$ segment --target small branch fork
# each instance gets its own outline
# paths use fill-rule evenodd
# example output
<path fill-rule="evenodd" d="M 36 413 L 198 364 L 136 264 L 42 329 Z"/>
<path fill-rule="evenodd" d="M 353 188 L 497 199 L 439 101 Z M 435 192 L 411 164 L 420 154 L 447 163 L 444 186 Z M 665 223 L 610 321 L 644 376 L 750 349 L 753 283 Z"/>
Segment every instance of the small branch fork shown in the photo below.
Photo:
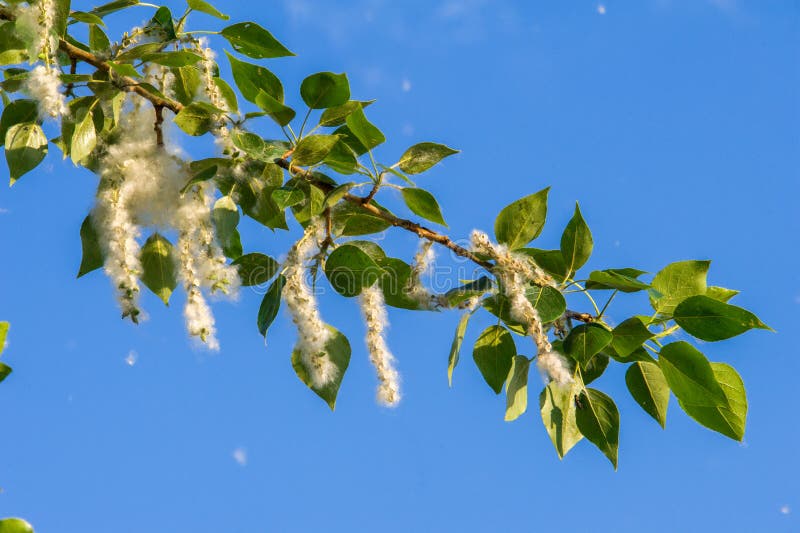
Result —
<path fill-rule="evenodd" d="M 136 80 L 127 76 L 121 76 L 112 71 L 109 63 L 88 52 L 73 45 L 62 38 L 59 42 L 59 49 L 70 58 L 71 68 L 79 62 L 83 62 L 111 75 L 116 79 L 121 90 L 135 93 L 151 102 L 155 109 L 156 117 L 154 128 L 159 146 L 163 146 L 164 142 L 162 125 L 163 121 L 163 110 L 168 109 L 177 115 L 184 107 L 180 102 L 154 94 Z M 371 202 L 379 186 L 375 186 L 366 197 L 362 197 L 346 193 L 344 199 L 372 215 L 385 221 L 393 226 L 398 227 L 415 234 L 419 237 L 441 245 L 451 250 L 457 255 L 465 258 L 491 272 L 494 266 L 491 262 L 483 260 L 445 235 L 432 230 L 410 220 L 400 218 L 377 207 Z M 285 157 L 274 160 L 277 165 L 293 174 L 301 177 L 324 192 L 330 192 L 334 187 L 315 178 L 312 172 L 294 167 Z M 567 311 L 566 317 L 587 323 L 593 321 L 594 317 L 590 314 Z M 6 7 L 0 5 L 0 20 L 14 20 L 16 16 Z"/>

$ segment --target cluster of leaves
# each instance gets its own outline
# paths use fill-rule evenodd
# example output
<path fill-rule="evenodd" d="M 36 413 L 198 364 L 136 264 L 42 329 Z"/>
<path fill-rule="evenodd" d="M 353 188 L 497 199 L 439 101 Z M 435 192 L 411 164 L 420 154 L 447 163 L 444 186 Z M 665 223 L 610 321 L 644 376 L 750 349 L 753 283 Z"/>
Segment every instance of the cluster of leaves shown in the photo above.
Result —
<path fill-rule="evenodd" d="M 287 103 L 281 79 L 257 61 L 294 55 L 269 32 L 254 22 L 235 23 L 215 32 L 233 49 L 225 52 L 234 83 L 229 85 L 216 71 L 213 79 L 229 109 L 219 109 L 202 96 L 202 74 L 195 32 L 184 29 L 192 11 L 225 20 L 229 18 L 203 0 L 189 0 L 185 13 L 176 19 L 167 7 L 159 7 L 143 30 L 147 41 L 138 45 L 130 34 L 113 44 L 104 31 L 106 15 L 140 5 L 137 0 L 117 0 L 89 11 L 70 11 L 70 0 L 54 0 L 66 15 L 61 27 L 58 62 L 76 67 L 61 77 L 69 97 L 70 114 L 62 122 L 59 136 L 50 141 L 76 164 L 95 171 L 104 148 L 117 137 L 125 94 L 133 91 L 159 109 L 176 112 L 170 118 L 186 135 L 201 136 L 226 128 L 229 141 L 222 156 L 190 162 L 186 193 L 197 183 L 213 180 L 220 194 L 213 209 L 217 235 L 225 254 L 238 266 L 244 286 L 269 284 L 257 314 L 257 329 L 264 336 L 279 311 L 285 279 L 276 260 L 259 252 L 245 253 L 237 228 L 243 215 L 272 230 L 288 230 L 287 216 L 306 226 L 313 217 L 324 217 L 329 231 L 312 272 L 323 272 L 334 290 L 350 299 L 377 281 L 389 306 L 411 310 L 426 308 L 404 291 L 413 274 L 410 263 L 390 255 L 369 237 L 396 226 L 446 245 L 485 268 L 487 273 L 437 298 L 441 308 L 460 308 L 471 298 L 480 298 L 480 308 L 498 317 L 498 324 L 480 333 L 472 351 L 475 363 L 489 386 L 498 394 L 505 388 L 507 398 L 506 420 L 514 420 L 526 411 L 529 368 L 533 359 L 520 354 L 516 345 L 525 335 L 524 327 L 511 318 L 509 302 L 492 274 L 492 259 L 473 255 L 441 234 L 394 214 L 375 199 L 381 189 L 398 189 L 409 214 L 445 227 L 444 215 L 434 196 L 411 180 L 457 152 L 445 145 L 427 142 L 414 145 L 389 164 L 380 164 L 375 151 L 387 138 L 365 115 L 372 101 L 352 99 L 347 75 L 328 72 L 313 73 L 300 84 L 301 115 Z M 737 291 L 706 285 L 709 261 L 674 262 L 645 282 L 645 272 L 631 268 L 596 270 L 583 277 L 577 274 L 592 254 L 593 237 L 578 208 L 562 234 L 559 250 L 531 248 L 546 222 L 548 188 L 504 207 L 494 223 L 495 240 L 544 269 L 556 282 L 552 285 L 529 285 L 525 294 L 555 338 L 554 347 L 568 358 L 575 379 L 570 386 L 547 385 L 539 396 L 540 415 L 560 457 L 585 436 L 617 466 L 619 413 L 611 397 L 589 385 L 600 377 L 612 360 L 627 366 L 626 383 L 635 401 L 664 427 L 670 391 L 684 411 L 703 425 L 737 440 L 743 437 L 747 403 L 741 377 L 727 364 L 711 362 L 687 341 L 661 342 L 682 330 L 702 341 L 719 341 L 765 325 L 751 313 L 727 302 Z M 32 99 L 10 99 L 26 80 L 27 43 L 0 1 L 0 13 L 6 20 L 0 27 L 0 63 L 7 66 L 0 89 L 5 106 L 0 122 L 12 184 L 42 161 L 49 147 Z M 142 250 L 142 282 L 166 303 L 176 285 L 174 248 L 167 238 L 154 232 Z M 349 341 L 336 330 L 328 349 L 340 371 L 337 381 L 317 389 L 310 383 L 296 355 L 293 359 L 298 376 L 333 408 L 350 358 Z M 654 314 L 631 316 L 613 327 L 605 319 L 607 307 L 618 293 L 647 292 Z M 83 251 L 79 277 L 102 266 L 103 256 L 89 217 L 80 229 Z M 165 68 L 175 77 L 172 100 L 142 77 L 149 64 Z M 451 380 L 473 309 L 462 314 L 449 356 L 448 376 Z M 593 306 L 590 314 L 568 311 L 565 294 L 582 293 Z M 66 30 L 82 25 L 87 28 L 88 42 L 81 42 Z M 595 295 L 610 294 L 605 307 L 596 306 Z M 272 126 L 275 136 L 259 135 L 265 123 Z"/>

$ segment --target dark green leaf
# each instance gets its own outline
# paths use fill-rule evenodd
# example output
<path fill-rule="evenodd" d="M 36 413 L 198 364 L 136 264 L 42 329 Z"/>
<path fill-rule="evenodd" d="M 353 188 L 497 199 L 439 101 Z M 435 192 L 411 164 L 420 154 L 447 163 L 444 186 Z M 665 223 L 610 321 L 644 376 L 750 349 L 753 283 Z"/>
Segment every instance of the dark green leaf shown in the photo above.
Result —
<path fill-rule="evenodd" d="M 216 230 L 216 236 L 226 256 L 235 259 L 242 255 L 242 247 L 239 234 L 237 228 L 240 216 L 236 205 L 230 196 L 224 196 L 215 202 L 213 210 L 213 218 Z"/>
<path fill-rule="evenodd" d="M 238 269 L 239 276 L 243 286 L 256 286 L 265 283 L 269 280 L 278 272 L 279 264 L 272 258 L 266 255 L 259 253 L 250 253 L 241 256 L 232 262 Z"/>
<path fill-rule="evenodd" d="M 12 368 L 7 365 L 3 364 L 5 363 L 0 363 L 0 382 L 4 381 L 12 372 Z M 2 526 L 0 526 L 0 533 L 2 533 Z"/>
<path fill-rule="evenodd" d="M 176 262 L 172 244 L 166 238 L 155 232 L 146 241 L 141 253 L 141 262 L 143 270 L 141 278 L 143 283 L 167 305 L 171 295 L 177 285 Z"/>
<path fill-rule="evenodd" d="M 381 288 L 384 294 L 385 303 L 390 306 L 411 310 L 419 310 L 425 307 L 416 299 L 411 297 L 406 291 L 411 277 L 411 266 L 400 259 L 388 257 L 377 261 L 383 271 L 380 280 Z"/>
<path fill-rule="evenodd" d="M 82 258 L 77 277 L 79 278 L 88 273 L 102 267 L 104 263 L 104 255 L 100 246 L 98 236 L 90 214 L 84 220 L 80 229 L 80 233 L 82 248 Z"/>
<path fill-rule="evenodd" d="M 321 72 L 309 76 L 303 80 L 300 89 L 300 93 L 303 100 L 310 109 L 324 109 L 344 105 L 350 99 L 350 89 L 348 80 L 346 74 L 337 74 L 330 72 Z"/>
<path fill-rule="evenodd" d="M 214 178 L 217 172 L 217 166 L 212 166 L 202 169 L 192 177 L 184 186 L 181 190 L 181 194 L 185 194 L 187 192 L 195 185 L 209 180 Z"/>
<path fill-rule="evenodd" d="M 419 174 L 429 169 L 438 163 L 443 159 L 460 152 L 444 145 L 430 142 L 424 142 L 412 146 L 402 155 L 398 163 L 398 167 L 403 171 L 409 174 Z"/>
<path fill-rule="evenodd" d="M 175 94 L 175 98 L 183 105 L 188 105 L 193 102 L 200 83 L 200 74 L 198 69 L 193 66 L 185 66 L 187 67 L 174 68 L 170 70 L 174 76 L 174 81 L 172 87 Z"/>
<path fill-rule="evenodd" d="M 309 378 L 309 374 L 299 350 L 294 350 L 292 354 L 292 364 L 299 378 L 310 388 L 328 404 L 332 411 L 335 409 L 336 398 L 344 375 L 349 365 L 351 349 L 347 338 L 334 328 L 328 326 L 332 334 L 331 338 L 328 342 L 325 352 L 337 368 L 338 372 L 333 381 L 321 387 L 315 386 Z"/>
<path fill-rule="evenodd" d="M 367 120 L 362 108 L 357 108 L 348 115 L 346 119 L 346 123 L 349 130 L 366 150 L 372 150 L 377 146 L 385 142 L 386 138 L 380 130 Z"/>
<path fill-rule="evenodd" d="M 276 317 L 280 307 L 282 291 L 287 279 L 283 275 L 279 275 L 273 282 L 265 294 L 260 306 L 257 317 L 257 326 L 261 335 L 265 337 L 268 329 Z"/>
<path fill-rule="evenodd" d="M 494 285 L 489 277 L 483 276 L 478 279 L 455 288 L 451 289 L 443 295 L 449 307 L 455 307 L 473 297 L 481 296 L 492 289 Z"/>
<path fill-rule="evenodd" d="M 748 406 L 744 385 L 740 376 L 731 366 L 723 363 L 710 363 L 712 370 L 717 381 L 721 386 L 727 400 L 727 404 L 717 404 L 712 406 L 704 404 L 696 405 L 679 400 L 679 404 L 684 411 L 703 426 L 723 434 L 737 441 L 742 441 L 744 436 L 747 410 Z"/>
<path fill-rule="evenodd" d="M 162 33 L 161 40 L 165 41 L 169 41 L 176 38 L 176 34 L 171 11 L 165 6 L 163 6 L 158 8 L 156 12 L 146 28 L 150 30 L 155 30 L 159 33 Z"/>
<path fill-rule="evenodd" d="M 428 220 L 447 227 L 442 215 L 440 208 L 434 196 L 426 190 L 408 187 L 402 189 L 403 198 L 406 204 L 413 213 Z"/>
<path fill-rule="evenodd" d="M 10 184 L 12 185 L 23 175 L 36 167 L 44 158 L 48 151 L 47 140 L 40 126 L 32 123 L 19 123 L 10 127 L 6 132 L 5 141 L 6 151 L 5 155 L 10 172 Z"/>
<path fill-rule="evenodd" d="M 528 256 L 542 269 L 548 274 L 552 276 L 559 283 L 564 281 L 567 273 L 567 268 L 562 254 L 560 250 L 544 250 L 533 248 L 521 248 L 516 250 L 517 252 Z"/>
<path fill-rule="evenodd" d="M 526 288 L 526 297 L 538 312 L 543 323 L 551 322 L 561 316 L 566 309 L 566 301 L 560 291 L 550 286 L 541 287 L 530 285 Z M 502 294 L 497 294 L 482 301 L 482 306 L 488 311 L 501 319 L 514 331 L 521 334 L 525 334 L 525 327 L 510 317 L 510 301 Z"/>
<path fill-rule="evenodd" d="M 292 155 L 292 159 L 295 164 L 305 166 L 316 164 L 323 160 L 328 154 L 339 140 L 338 135 L 309 135 L 301 140 L 297 145 Z"/>
<path fill-rule="evenodd" d="M 76 21 L 85 23 L 91 25 L 98 25 L 105 26 L 103 19 L 96 15 L 96 14 L 79 11 L 74 11 L 70 13 L 70 17 Z"/>
<path fill-rule="evenodd" d="M 614 328 L 612 344 L 616 354 L 621 357 L 626 357 L 643 344 L 647 340 L 655 336 L 644 324 L 640 318 L 636 317 L 631 317 Z"/>
<path fill-rule="evenodd" d="M 505 421 L 511 421 L 515 420 L 527 410 L 528 392 L 528 376 L 530 364 L 530 360 L 525 356 L 515 355 L 513 359 L 512 370 L 508 382 L 506 393 L 507 396 L 506 401 Z"/>
<path fill-rule="evenodd" d="M 275 39 L 271 33 L 259 25 L 253 22 L 243 22 L 226 27 L 222 30 L 221 35 L 226 38 L 235 50 L 240 53 L 256 59 L 283 57 L 287 56 L 295 55 L 285 47 L 279 41 Z"/>
<path fill-rule="evenodd" d="M 666 380 L 658 364 L 650 362 L 636 362 L 629 367 L 625 376 L 627 386 L 632 396 L 641 407 L 663 427 L 665 427 L 670 390 Z"/>
<path fill-rule="evenodd" d="M 575 396 L 579 394 L 581 389 L 581 384 L 577 380 L 568 386 L 562 386 L 554 382 L 550 382 L 541 393 L 539 399 L 540 411 L 544 425 L 560 459 L 562 459 L 583 437 L 577 426 Z"/>
<path fill-rule="evenodd" d="M 649 289 L 650 285 L 635 279 L 646 272 L 629 268 L 622 269 L 609 269 L 601 271 L 592 271 L 584 288 L 591 290 L 618 290 L 626 293 L 630 293 Z"/>
<path fill-rule="evenodd" d="M 89 26 L 89 44 L 91 51 L 95 52 L 106 53 L 110 51 L 111 44 L 109 38 L 101 28 L 94 24 Z"/>
<path fill-rule="evenodd" d="M 513 357 L 517 354 L 514 341 L 510 333 L 503 326 L 491 326 L 484 330 L 476 341 L 473 350 L 473 358 L 485 380 L 496 394 L 500 393 L 511 369 Z"/>
<path fill-rule="evenodd" d="M 215 17 L 224 20 L 229 20 L 229 16 L 220 12 L 212 5 L 204 0 L 187 0 L 188 6 L 192 9 Z"/>
<path fill-rule="evenodd" d="M 265 92 L 279 102 L 284 102 L 283 88 L 279 79 L 271 72 L 266 68 L 239 60 L 226 52 L 230 62 L 234 80 L 242 95 L 246 100 L 255 103 L 260 91 Z"/>
<path fill-rule="evenodd" d="M 582 324 L 572 329 L 564 341 L 564 349 L 566 354 L 582 365 L 588 363 L 591 358 L 602 350 L 611 343 L 613 336 L 612 332 L 600 325 L 591 323 L 593 324 Z"/>
<path fill-rule="evenodd" d="M 297 205 L 305 201 L 305 195 L 302 190 L 297 188 L 281 187 L 272 191 L 272 198 L 275 202 L 278 208 L 282 210 L 292 206 Z"/>
<path fill-rule="evenodd" d="M 349 182 L 338 186 L 326 195 L 323 205 L 325 207 L 332 207 L 336 205 L 356 184 L 353 182 Z"/>
<path fill-rule="evenodd" d="M 705 294 L 707 289 L 706 278 L 711 261 L 698 261 L 693 260 L 672 263 L 657 273 L 651 283 L 652 288 L 659 294 L 651 296 L 651 304 L 656 311 L 665 315 L 671 315 L 678 303 L 691 296 Z"/>
<path fill-rule="evenodd" d="M 340 236 L 358 236 L 381 232 L 388 228 L 391 225 L 383 219 L 368 213 L 359 207 L 349 202 L 341 202 L 332 209 L 334 233 Z M 377 205 L 373 200 L 372 205 Z"/>
<path fill-rule="evenodd" d="M 108 61 L 107 63 L 111 69 L 113 71 L 121 76 L 126 76 L 134 78 L 142 78 L 141 74 L 130 64 L 126 63 L 117 63 L 112 61 Z"/>
<path fill-rule="evenodd" d="M 619 427 L 619 412 L 613 400 L 607 395 L 596 389 L 588 388 L 580 394 L 580 407 L 576 412 L 576 420 L 578 428 L 585 437 L 599 448 L 610 461 L 616 470 L 617 466 Z"/>
<path fill-rule="evenodd" d="M 586 385 L 594 381 L 604 373 L 610 361 L 609 356 L 603 353 L 598 353 L 591 357 L 588 363 L 584 364 L 581 371 L 583 380 Z"/>
<path fill-rule="evenodd" d="M 448 358 L 448 369 L 447 373 L 448 377 L 448 385 L 452 388 L 452 378 L 454 370 L 459 361 L 461 347 L 463 342 L 469 320 L 473 313 L 468 311 L 462 314 L 456 329 L 453 341 L 451 345 L 450 352 Z"/>
<path fill-rule="evenodd" d="M 574 215 L 567 225 L 561 237 L 561 251 L 567 270 L 569 276 L 573 273 L 578 271 L 588 260 L 592 252 L 593 246 L 593 238 L 588 226 L 584 220 L 580 211 L 578 204 L 576 204 Z"/>
<path fill-rule="evenodd" d="M 763 329 L 771 329 L 752 313 L 742 308 L 722 302 L 704 295 L 690 296 L 678 304 L 673 313 L 675 322 L 694 337 L 707 341 L 717 341 L 731 338 L 754 328 Z"/>
<path fill-rule="evenodd" d="M 703 354 L 687 342 L 680 341 L 671 343 L 663 347 L 659 355 L 659 364 L 670 388 L 678 399 L 688 405 L 716 407 L 720 405 L 727 406 L 727 399 L 715 376 L 710 364 Z"/>
<path fill-rule="evenodd" d="M 494 229 L 497 240 L 501 243 L 509 246 L 512 250 L 523 247 L 540 234 L 545 222 L 549 187 L 536 193 L 520 199 L 505 207 L 499 214 L 496 220 Z"/>
<path fill-rule="evenodd" d="M 91 13 L 101 17 L 126 8 L 137 5 L 139 4 L 139 0 L 115 0 L 113 1 L 102 5 L 91 10 Z"/>
<path fill-rule="evenodd" d="M 330 255 L 325 264 L 325 273 L 332 287 L 343 296 L 350 297 L 357 296 L 366 287 L 372 286 L 382 274 L 382 270 L 374 260 L 358 246 L 345 244 L 336 248 Z"/>

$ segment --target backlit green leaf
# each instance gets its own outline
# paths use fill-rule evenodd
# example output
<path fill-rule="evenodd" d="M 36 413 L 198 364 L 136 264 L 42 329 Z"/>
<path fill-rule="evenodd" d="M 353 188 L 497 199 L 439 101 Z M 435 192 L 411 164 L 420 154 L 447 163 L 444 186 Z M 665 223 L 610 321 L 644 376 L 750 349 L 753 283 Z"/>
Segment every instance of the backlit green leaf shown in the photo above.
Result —
<path fill-rule="evenodd" d="M 409 174 L 418 174 L 429 169 L 438 163 L 443 159 L 460 152 L 444 145 L 430 142 L 424 142 L 412 146 L 402 155 L 398 163 L 399 168 L 403 171 Z"/>
<path fill-rule="evenodd" d="M 625 376 L 626 384 L 632 396 L 639 405 L 663 427 L 665 427 L 670 390 L 666 380 L 658 364 L 650 362 L 636 362 L 629 367 Z"/>
<path fill-rule="evenodd" d="M 141 276 L 142 282 L 167 305 L 171 295 L 177 285 L 176 262 L 172 244 L 166 238 L 155 232 L 147 240 L 142 248 L 141 261 L 143 272 Z"/>
<path fill-rule="evenodd" d="M 679 401 L 689 405 L 715 407 L 720 405 L 727 406 L 727 398 L 716 378 L 709 362 L 703 354 L 687 342 L 677 341 L 663 347 L 659 355 L 659 364 L 669 386 Z"/>
<path fill-rule="evenodd" d="M 505 244 L 512 250 L 526 246 L 529 242 L 537 237 L 541 232 L 545 222 L 549 187 L 536 193 L 520 199 L 505 207 L 499 214 L 495 222 L 494 231 L 497 239 L 500 243 Z"/>
<path fill-rule="evenodd" d="M 244 22 L 231 25 L 222 30 L 221 35 L 226 38 L 235 50 L 240 53 L 256 59 L 282 57 L 295 55 L 277 40 L 273 36 L 270 32 L 254 22 Z"/>
<path fill-rule="evenodd" d="M 448 377 L 448 385 L 452 388 L 452 379 L 454 370 L 459 361 L 461 348 L 469 320 L 473 313 L 468 311 L 462 314 L 456 329 L 453 341 L 451 345 L 450 352 L 448 358 L 448 369 L 447 373 Z"/>
<path fill-rule="evenodd" d="M 647 340 L 655 336 L 644 324 L 639 317 L 631 317 L 614 328 L 612 344 L 616 354 L 620 357 L 626 357 L 643 344 Z"/>
<path fill-rule="evenodd" d="M 635 279 L 646 272 L 629 268 L 622 269 L 610 269 L 599 271 L 594 271 L 590 273 L 589 278 L 585 286 L 586 289 L 595 290 L 618 290 L 626 293 L 630 293 L 649 289 L 650 285 Z"/>
<path fill-rule="evenodd" d="M 88 111 L 80 121 L 76 125 L 71 141 L 70 155 L 73 163 L 77 165 L 86 157 L 90 155 L 96 146 L 97 140 L 92 111 Z"/>
<path fill-rule="evenodd" d="M 304 166 L 316 164 L 323 160 L 328 154 L 339 140 L 338 135 L 310 135 L 300 140 L 295 149 L 292 155 L 292 159 L 295 164 Z"/>
<path fill-rule="evenodd" d="M 48 151 L 47 140 L 40 126 L 32 123 L 20 123 L 12 126 L 6 131 L 5 142 L 6 150 L 5 154 L 10 173 L 10 184 L 12 185 L 23 175 L 36 167 L 44 158 Z"/>
<path fill-rule="evenodd" d="M 230 17 L 218 11 L 213 5 L 209 3 L 204 0 L 187 0 L 188 6 L 192 9 L 215 17 L 224 20 L 229 20 Z"/>
<path fill-rule="evenodd" d="M 528 376 L 530 364 L 530 360 L 524 356 L 516 355 L 513 359 L 512 369 L 508 383 L 506 393 L 506 404 L 505 421 L 511 421 L 515 420 L 527 410 L 528 394 Z"/>
<path fill-rule="evenodd" d="M 239 234 L 237 228 L 240 217 L 238 208 L 233 200 L 230 196 L 224 196 L 215 202 L 212 214 L 216 230 L 216 236 L 226 256 L 235 259 L 242 255 L 242 247 Z"/>
<path fill-rule="evenodd" d="M 347 116 L 346 121 L 347 126 L 352 133 L 361 144 L 368 150 L 374 149 L 377 146 L 385 142 L 386 138 L 380 130 L 367 120 L 362 108 L 357 108 Z"/>
<path fill-rule="evenodd" d="M 549 436 L 561 460 L 583 436 L 577 426 L 575 396 L 581 392 L 581 385 L 577 380 L 566 387 L 551 381 L 540 394 L 539 403 L 542 420 Z"/>
<path fill-rule="evenodd" d="M 727 404 L 705 405 L 696 405 L 679 400 L 679 404 L 684 411 L 703 426 L 723 434 L 737 441 L 742 441 L 744 436 L 748 405 L 744 385 L 740 376 L 731 366 L 723 363 L 710 363 L 715 377 L 725 394 Z"/>
<path fill-rule="evenodd" d="M 690 296 L 678 304 L 673 313 L 675 322 L 694 337 L 707 341 L 717 341 L 731 338 L 754 328 L 763 329 L 770 329 L 754 314 L 742 308 L 722 302 L 704 295 Z"/>
<path fill-rule="evenodd" d="M 5 139 L 7 132 L 13 125 L 21 123 L 31 123 L 35 122 L 38 116 L 38 108 L 36 100 L 20 99 L 12 102 L 5 107 L 0 118 L 0 145 L 5 144 Z"/>
<path fill-rule="evenodd" d="M 175 116 L 174 120 L 175 124 L 188 134 L 194 136 L 199 136 L 208 132 L 214 124 L 215 120 L 212 107 L 202 102 L 195 102 L 186 106 Z"/>
<path fill-rule="evenodd" d="M 280 126 L 284 126 L 290 123 L 294 118 L 296 114 L 294 110 L 280 102 L 264 91 L 260 91 L 256 97 L 255 103 L 263 110 Z"/>
<path fill-rule="evenodd" d="M 408 187 L 402 189 L 402 195 L 406 204 L 413 213 L 428 220 L 447 227 L 442 215 L 440 208 L 434 196 L 426 190 Z"/>
<path fill-rule="evenodd" d="M 500 393 L 511 369 L 513 357 L 517 354 L 514 341 L 510 333 L 503 326 L 490 326 L 481 333 L 473 348 L 473 358 L 485 380 L 496 394 Z"/>
<path fill-rule="evenodd" d="M 279 79 L 270 71 L 266 68 L 239 60 L 230 54 L 226 52 L 230 63 L 234 80 L 242 95 L 246 100 L 255 103 L 260 91 L 265 92 L 277 101 L 282 103 L 284 99 L 283 87 Z"/>
<path fill-rule="evenodd" d="M 656 311 L 665 315 L 671 315 L 678 303 L 691 296 L 705 294 L 707 289 L 706 278 L 711 261 L 699 261 L 693 260 L 672 263 L 657 273 L 651 283 L 652 288 L 659 294 L 651 296 L 651 304 Z"/>
<path fill-rule="evenodd" d="M 331 333 L 331 338 L 327 343 L 325 352 L 338 370 L 335 377 L 331 382 L 321 386 L 315 386 L 309 376 L 309 372 L 303 357 L 296 348 L 292 354 L 292 364 L 299 378 L 329 405 L 331 411 L 335 409 L 336 398 L 344 376 L 349 364 L 351 353 L 350 345 L 346 337 L 333 327 L 328 326 Z"/>
<path fill-rule="evenodd" d="M 567 225 L 562 235 L 561 242 L 561 250 L 568 273 L 573 273 L 578 271 L 587 261 L 592 253 L 593 245 L 593 240 L 592 235 L 586 223 L 583 218 L 577 203 L 576 204 L 574 215 Z"/>

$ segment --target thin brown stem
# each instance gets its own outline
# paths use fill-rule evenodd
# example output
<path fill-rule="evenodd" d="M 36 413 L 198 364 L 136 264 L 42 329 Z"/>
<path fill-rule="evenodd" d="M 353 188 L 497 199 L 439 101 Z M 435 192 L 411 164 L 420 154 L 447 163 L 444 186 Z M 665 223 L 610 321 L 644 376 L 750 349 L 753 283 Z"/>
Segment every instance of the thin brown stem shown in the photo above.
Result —
<path fill-rule="evenodd" d="M 163 114 L 163 107 L 159 106 L 155 106 L 155 117 L 154 129 L 156 136 L 157 146 L 162 147 L 164 146 L 163 121 L 164 121 Z"/>

